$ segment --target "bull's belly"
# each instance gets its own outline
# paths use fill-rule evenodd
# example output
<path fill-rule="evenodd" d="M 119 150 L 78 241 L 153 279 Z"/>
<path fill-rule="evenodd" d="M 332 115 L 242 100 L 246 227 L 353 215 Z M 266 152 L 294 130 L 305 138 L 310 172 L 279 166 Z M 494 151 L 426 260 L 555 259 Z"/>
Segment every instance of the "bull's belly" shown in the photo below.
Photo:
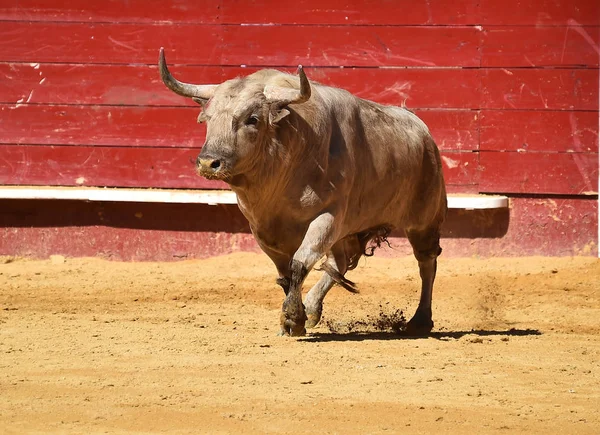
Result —
<path fill-rule="evenodd" d="M 366 194 L 353 203 L 348 204 L 344 228 L 346 235 L 362 232 L 369 229 L 383 226 L 393 229 L 416 229 L 425 228 L 438 222 L 446 213 L 446 200 L 443 182 L 429 186 L 428 195 L 421 197 L 411 192 L 407 193 L 401 188 L 386 194 L 379 194 L 372 192 Z"/>

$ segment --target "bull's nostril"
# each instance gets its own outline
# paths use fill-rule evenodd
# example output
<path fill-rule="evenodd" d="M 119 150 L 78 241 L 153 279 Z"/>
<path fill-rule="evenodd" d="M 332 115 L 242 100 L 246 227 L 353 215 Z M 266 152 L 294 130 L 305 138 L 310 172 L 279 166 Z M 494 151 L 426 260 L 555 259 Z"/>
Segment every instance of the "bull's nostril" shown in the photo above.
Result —
<path fill-rule="evenodd" d="M 213 160 L 210 165 L 211 168 L 216 170 L 217 169 L 220 167 L 221 163 L 219 160 Z"/>

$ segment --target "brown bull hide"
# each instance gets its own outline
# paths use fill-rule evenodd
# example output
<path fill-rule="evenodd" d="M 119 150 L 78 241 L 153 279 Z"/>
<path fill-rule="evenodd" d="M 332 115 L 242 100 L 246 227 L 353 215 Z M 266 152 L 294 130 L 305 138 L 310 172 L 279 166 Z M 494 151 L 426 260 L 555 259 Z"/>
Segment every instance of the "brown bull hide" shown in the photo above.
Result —
<path fill-rule="evenodd" d="M 369 243 L 381 244 L 393 228 L 405 230 L 419 264 L 422 286 L 419 307 L 407 327 L 407 332 L 417 334 L 429 332 L 432 327 L 431 296 L 440 249 L 438 232 L 446 214 L 446 195 L 439 153 L 426 125 L 415 115 L 402 107 L 386 106 L 358 98 L 343 90 L 308 81 L 300 66 L 297 77 L 274 70 L 260 70 L 248 76 L 229 80 L 217 86 L 195 85 L 182 86 L 169 74 L 161 51 L 160 66 L 162 79 L 171 90 L 203 101 L 203 112 L 198 120 L 207 120 L 207 138 L 198 159 L 199 175 L 229 183 L 259 245 L 275 264 L 279 275 L 278 282 L 286 293 L 281 316 L 281 332 L 286 335 L 303 335 L 305 326 L 315 326 L 320 320 L 324 296 L 336 282 L 351 290 L 355 285 L 344 277 L 347 270 L 355 267 L 360 256 L 369 253 Z M 302 302 L 301 289 L 306 276 L 322 257 L 324 274 Z"/>

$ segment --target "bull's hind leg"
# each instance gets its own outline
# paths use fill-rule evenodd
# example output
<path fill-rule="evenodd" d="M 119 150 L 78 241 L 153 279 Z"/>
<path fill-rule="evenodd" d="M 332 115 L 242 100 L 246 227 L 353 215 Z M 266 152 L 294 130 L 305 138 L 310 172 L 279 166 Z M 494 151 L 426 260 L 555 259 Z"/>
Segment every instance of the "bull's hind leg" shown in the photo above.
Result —
<path fill-rule="evenodd" d="M 421 231 L 407 230 L 407 236 L 413 249 L 414 254 L 418 262 L 422 284 L 420 300 L 418 307 L 414 315 L 407 325 L 406 329 L 406 333 L 410 335 L 420 335 L 429 333 L 434 326 L 432 318 L 432 293 L 437 267 L 437 258 L 441 253 L 439 242 L 440 235 L 438 227 Z"/>

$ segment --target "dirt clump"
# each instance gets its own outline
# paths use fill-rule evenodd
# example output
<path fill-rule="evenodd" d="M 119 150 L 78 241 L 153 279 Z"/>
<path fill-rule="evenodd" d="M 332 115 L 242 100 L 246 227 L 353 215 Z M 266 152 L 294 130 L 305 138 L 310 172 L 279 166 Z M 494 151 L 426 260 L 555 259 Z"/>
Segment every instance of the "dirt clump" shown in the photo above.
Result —
<path fill-rule="evenodd" d="M 366 319 L 350 320 L 344 321 L 332 319 L 324 319 L 324 323 L 331 333 L 368 332 L 389 332 L 400 333 L 405 330 L 407 321 L 402 309 L 390 309 L 379 304 L 379 314 L 376 316 L 367 315 Z"/>

